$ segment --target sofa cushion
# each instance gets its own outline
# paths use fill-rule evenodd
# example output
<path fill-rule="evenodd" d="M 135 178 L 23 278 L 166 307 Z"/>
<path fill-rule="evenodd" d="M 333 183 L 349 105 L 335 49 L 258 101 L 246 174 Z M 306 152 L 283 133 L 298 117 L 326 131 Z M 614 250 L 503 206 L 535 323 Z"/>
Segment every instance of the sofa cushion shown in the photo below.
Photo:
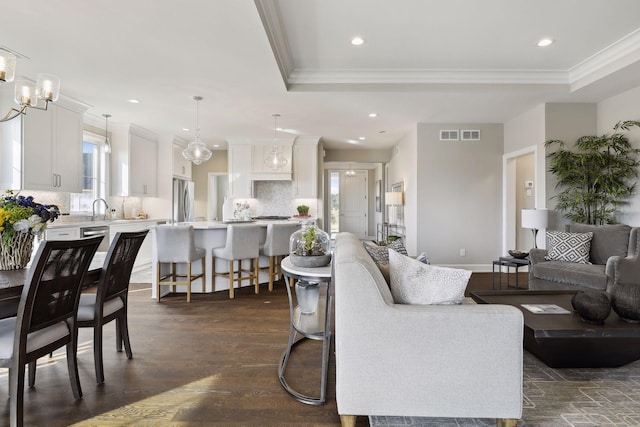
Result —
<path fill-rule="evenodd" d="M 568 231 L 579 233 L 593 232 L 593 238 L 591 242 L 590 255 L 590 262 L 594 264 L 606 264 L 609 257 L 614 256 L 626 257 L 628 253 L 628 248 L 630 232 L 632 227 L 624 224 L 600 225 L 578 224 L 571 224 Z"/>
<path fill-rule="evenodd" d="M 459 304 L 463 301 L 465 290 L 471 275 L 471 271 L 441 267 L 426 264 L 409 257 L 400 254 L 394 251 L 389 251 L 390 263 L 390 289 L 396 304 L 416 304 L 420 305 L 439 304 Z"/>
<path fill-rule="evenodd" d="M 389 264 L 389 248 L 403 255 L 407 255 L 406 249 L 402 241 L 398 240 L 393 242 L 392 242 L 385 246 L 381 246 L 375 245 L 368 243 L 363 243 L 363 245 L 373 260 L 377 264 Z"/>
<path fill-rule="evenodd" d="M 532 274 L 535 278 L 599 290 L 605 290 L 607 285 L 607 277 L 605 273 L 605 266 L 598 264 L 589 264 L 571 263 L 559 261 L 544 261 L 546 262 L 537 263 L 532 266 Z"/>
<path fill-rule="evenodd" d="M 551 246 L 545 259 L 549 260 L 571 262 L 586 264 L 590 263 L 589 261 L 590 247 L 593 236 L 593 232 L 583 233 L 576 233 L 556 231 L 551 231 L 547 233 Z"/>

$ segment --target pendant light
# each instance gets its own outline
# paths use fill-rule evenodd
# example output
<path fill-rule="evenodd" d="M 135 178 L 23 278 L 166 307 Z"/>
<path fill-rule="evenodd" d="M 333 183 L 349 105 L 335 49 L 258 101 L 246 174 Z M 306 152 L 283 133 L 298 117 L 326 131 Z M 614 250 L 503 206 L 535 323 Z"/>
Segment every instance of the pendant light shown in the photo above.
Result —
<path fill-rule="evenodd" d="M 264 161 L 265 165 L 275 171 L 279 170 L 287 165 L 288 161 L 282 154 L 278 148 L 276 132 L 277 132 L 277 118 L 281 115 L 277 114 L 273 114 L 274 120 L 274 130 L 273 147 L 270 153 L 265 157 Z"/>
<path fill-rule="evenodd" d="M 103 117 L 105 117 L 105 138 L 104 145 L 103 149 L 105 154 L 110 154 L 112 150 L 111 147 L 108 134 L 108 119 L 112 116 L 109 114 L 102 114 Z"/>
<path fill-rule="evenodd" d="M 191 142 L 188 145 L 182 152 L 183 157 L 187 160 L 192 162 L 197 165 L 207 161 L 211 158 L 212 152 L 200 139 L 199 131 L 200 133 L 199 122 L 199 103 L 203 98 L 200 96 L 194 96 L 193 98 L 196 102 L 196 130 L 195 139 Z"/>
<path fill-rule="evenodd" d="M 356 175 L 355 169 L 354 171 L 350 162 L 349 166 L 349 168 L 345 173 L 346 177 L 348 178 L 355 177 Z"/>

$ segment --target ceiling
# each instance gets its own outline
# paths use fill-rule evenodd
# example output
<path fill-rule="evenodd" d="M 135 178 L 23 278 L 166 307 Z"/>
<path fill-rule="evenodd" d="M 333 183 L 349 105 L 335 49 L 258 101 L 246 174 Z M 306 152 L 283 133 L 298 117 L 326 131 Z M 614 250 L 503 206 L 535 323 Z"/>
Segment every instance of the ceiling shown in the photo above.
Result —
<path fill-rule="evenodd" d="M 194 95 L 203 96 L 199 116 L 201 138 L 211 147 L 225 148 L 227 137 L 270 138 L 274 135 L 274 112 L 281 115 L 276 124 L 292 135 L 321 136 L 327 149 L 387 149 L 419 123 L 502 123 L 542 102 L 594 102 L 640 85 L 640 2 L 636 0 L 291 0 L 122 0 L 102 1 L 0 0 L 0 44 L 26 56 L 18 61 L 17 74 L 34 79 L 38 71 L 59 75 L 63 95 L 91 105 L 88 113 L 102 121 L 102 113 L 112 114 L 112 122 L 133 122 L 160 135 L 173 134 L 191 141 L 197 119 Z M 535 44 L 545 36 L 556 41 L 544 49 Z M 363 46 L 351 46 L 350 39 L 357 35 L 365 39 Z M 139 99 L 140 104 L 130 104 L 128 99 Z"/>

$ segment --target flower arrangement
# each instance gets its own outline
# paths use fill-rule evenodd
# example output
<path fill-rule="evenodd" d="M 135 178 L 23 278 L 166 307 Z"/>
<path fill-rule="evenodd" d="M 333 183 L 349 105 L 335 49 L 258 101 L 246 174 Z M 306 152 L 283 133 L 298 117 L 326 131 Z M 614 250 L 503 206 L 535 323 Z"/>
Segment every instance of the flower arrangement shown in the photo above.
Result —
<path fill-rule="evenodd" d="M 4 246 L 9 247 L 14 236 L 18 233 L 30 233 L 34 235 L 40 235 L 46 228 L 48 222 L 52 222 L 59 217 L 59 208 L 55 205 L 46 205 L 35 202 L 32 196 L 23 196 L 15 194 L 12 190 L 7 190 L 0 200 L 0 232 Z"/>

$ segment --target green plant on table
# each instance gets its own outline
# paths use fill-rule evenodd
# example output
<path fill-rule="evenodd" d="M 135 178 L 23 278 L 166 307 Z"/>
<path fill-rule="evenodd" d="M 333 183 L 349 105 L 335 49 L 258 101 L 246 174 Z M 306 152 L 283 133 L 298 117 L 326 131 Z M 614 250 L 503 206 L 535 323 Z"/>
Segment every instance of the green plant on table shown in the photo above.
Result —
<path fill-rule="evenodd" d="M 308 256 L 316 256 L 325 254 L 325 250 L 321 243 L 318 241 L 319 234 L 315 226 L 308 226 L 304 231 L 301 236 L 298 249 L 299 255 Z"/>
<path fill-rule="evenodd" d="M 309 210 L 309 206 L 305 205 L 300 205 L 296 208 L 300 216 L 301 215 L 308 215 Z"/>

